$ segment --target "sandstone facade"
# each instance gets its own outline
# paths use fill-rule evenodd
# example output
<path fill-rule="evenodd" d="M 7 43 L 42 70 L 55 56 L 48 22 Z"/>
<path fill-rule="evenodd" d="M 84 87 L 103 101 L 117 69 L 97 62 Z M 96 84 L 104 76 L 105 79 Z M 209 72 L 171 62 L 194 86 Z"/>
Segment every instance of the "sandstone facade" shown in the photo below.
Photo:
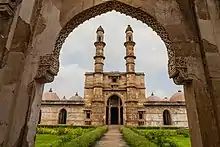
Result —
<path fill-rule="evenodd" d="M 130 113 L 137 115 L 136 122 L 130 125 L 153 127 L 160 127 L 164 126 L 173 127 L 188 127 L 188 123 L 185 103 L 185 99 L 178 99 L 179 97 L 174 101 L 170 101 L 170 99 L 165 99 L 159 98 L 153 101 L 150 95 L 148 98 L 144 98 L 144 102 L 141 108 L 140 105 L 137 112 Z M 38 124 L 43 125 L 72 125 L 79 126 L 90 125 L 94 124 L 91 118 L 92 114 L 92 110 L 91 110 L 86 107 L 85 99 L 77 97 L 81 96 L 73 96 L 74 99 L 59 99 L 59 100 L 54 97 L 54 92 L 45 92 L 48 93 L 54 98 L 49 100 L 48 99 L 49 96 L 43 98 Z M 111 120 L 105 121 L 109 114 L 104 113 L 102 118 L 100 118 L 101 125 L 112 124 Z M 122 113 L 123 116 L 118 118 L 118 122 L 122 117 L 121 124 L 126 126 L 127 114 L 126 116 L 126 108 L 123 108 L 122 111 L 124 110 L 125 113 Z M 170 122 L 169 124 L 166 124 L 166 117 L 164 113 L 165 111 L 169 111 L 170 118 L 168 118 Z M 61 116 L 62 110 L 65 110 L 66 115 L 63 117 Z M 106 104 L 102 109 L 106 110 Z M 172 99 L 176 94 L 176 93 L 170 98 Z M 62 123 L 62 119 L 66 120 Z M 115 91 L 113 95 L 117 93 Z M 115 114 L 112 114 L 114 118 Z M 184 94 L 182 92 L 181 96 Z"/>
<path fill-rule="evenodd" d="M 170 78 L 173 78 L 176 84 L 184 85 L 184 90 L 189 123 L 189 127 L 191 134 L 192 147 L 220 147 L 220 118 L 218 115 L 220 112 L 220 59 L 219 55 L 220 47 L 220 9 L 218 0 L 197 0 L 191 1 L 169 0 L 165 1 L 161 0 L 108 0 L 79 0 L 75 1 L 69 0 L 49 0 L 45 1 L 41 0 L 1 0 L 0 17 L 0 58 L 0 112 L 5 112 L 0 114 L 0 145 L 5 147 L 18 146 L 34 146 L 34 141 L 41 103 L 41 99 L 43 91 L 44 83 L 52 82 L 59 70 L 59 53 L 62 45 L 69 33 L 80 24 L 89 19 L 98 15 L 114 10 L 125 14 L 135 18 L 147 24 L 159 35 L 166 45 L 169 59 L 168 66 Z M 101 105 L 98 101 L 95 105 Z"/>
<path fill-rule="evenodd" d="M 152 94 L 150 97 L 146 98 L 145 93 L 146 90 L 145 85 L 145 77 L 144 73 L 139 73 L 135 72 L 135 61 L 136 57 L 134 53 L 135 42 L 133 40 L 133 30 L 129 24 L 126 30 L 125 46 L 126 52 L 125 58 L 126 62 L 126 72 L 104 72 L 103 70 L 105 57 L 104 54 L 105 41 L 104 43 L 104 29 L 100 26 L 97 30 L 97 38 L 95 43 L 96 51 L 94 58 L 95 61 L 94 66 L 94 72 L 86 72 L 85 75 L 84 98 L 80 97 L 77 93 L 68 100 L 64 99 L 60 100 L 56 94 L 51 90 L 45 93 L 44 92 L 41 110 L 40 120 L 40 124 L 49 125 L 67 124 L 68 125 L 116 125 L 139 126 L 162 126 L 166 125 L 178 127 L 188 127 L 187 115 L 185 105 L 185 98 L 183 93 L 179 92 L 173 95 L 170 100 L 158 98 Z"/>

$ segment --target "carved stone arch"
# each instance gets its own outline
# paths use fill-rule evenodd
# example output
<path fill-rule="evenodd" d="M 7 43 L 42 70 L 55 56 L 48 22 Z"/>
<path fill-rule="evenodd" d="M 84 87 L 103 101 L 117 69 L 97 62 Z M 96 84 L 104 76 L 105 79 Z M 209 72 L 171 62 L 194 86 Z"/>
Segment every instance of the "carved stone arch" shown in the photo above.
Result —
<path fill-rule="evenodd" d="M 107 105 L 107 102 L 111 96 L 115 95 L 119 97 L 121 99 L 122 103 L 123 106 L 125 102 L 124 99 L 124 98 L 122 94 L 115 92 L 110 92 L 112 93 L 108 93 L 108 94 L 105 101 L 105 105 Z"/>
<path fill-rule="evenodd" d="M 175 78 L 174 82 L 177 84 L 184 84 L 185 81 L 188 81 L 188 78 L 186 70 L 187 68 L 186 64 L 182 64 L 182 63 L 186 63 L 185 58 L 181 59 L 176 59 L 175 52 L 175 50 L 172 45 L 172 41 L 169 38 L 168 32 L 165 29 L 156 19 L 143 10 L 134 7 L 119 1 L 116 0 L 112 1 L 107 1 L 87 9 L 81 12 L 76 15 L 68 22 L 66 24 L 62 29 L 59 34 L 56 40 L 55 46 L 52 54 L 49 54 L 40 58 L 40 63 L 36 78 L 44 83 L 53 81 L 53 76 L 57 75 L 57 74 L 59 70 L 59 59 L 60 51 L 65 40 L 72 31 L 78 26 L 87 20 L 88 20 L 97 16 L 108 12 L 114 10 L 116 11 L 137 19 L 146 24 L 154 30 L 161 38 L 165 44 L 167 51 L 169 60 L 168 63 L 168 71 L 170 78 Z M 177 64 L 181 64 L 178 67 Z"/>
<path fill-rule="evenodd" d="M 53 53 L 54 55 L 59 56 L 60 51 L 63 43 L 70 33 L 78 26 L 87 20 L 88 20 L 97 16 L 111 11 L 114 10 L 117 12 L 119 12 L 141 21 L 142 22 L 146 24 L 154 30 L 161 38 L 164 42 L 167 48 L 169 58 L 172 58 L 174 55 L 174 51 L 171 46 L 171 42 L 168 34 L 164 27 L 153 17 L 146 12 L 138 8 L 136 8 L 125 3 L 116 0 L 112 1 L 107 1 L 87 9 L 76 15 L 63 27 L 58 36 Z"/>

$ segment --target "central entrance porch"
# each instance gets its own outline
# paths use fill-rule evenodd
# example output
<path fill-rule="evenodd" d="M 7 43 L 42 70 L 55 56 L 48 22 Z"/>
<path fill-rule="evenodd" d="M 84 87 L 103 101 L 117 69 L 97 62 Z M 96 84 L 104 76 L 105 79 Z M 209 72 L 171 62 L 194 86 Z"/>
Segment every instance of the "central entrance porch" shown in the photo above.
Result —
<path fill-rule="evenodd" d="M 116 95 L 114 95 L 110 97 L 107 102 L 106 111 L 106 125 L 123 125 L 123 107 L 121 99 Z"/>

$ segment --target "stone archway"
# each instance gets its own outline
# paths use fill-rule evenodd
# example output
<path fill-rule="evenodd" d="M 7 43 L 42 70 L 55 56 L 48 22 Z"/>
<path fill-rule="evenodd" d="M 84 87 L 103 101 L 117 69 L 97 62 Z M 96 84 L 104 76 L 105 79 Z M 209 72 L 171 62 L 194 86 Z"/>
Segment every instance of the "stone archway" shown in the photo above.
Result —
<path fill-rule="evenodd" d="M 62 109 L 59 111 L 58 120 L 58 124 L 66 124 L 67 122 L 67 113 L 66 109 L 62 108 L 64 109 Z"/>
<path fill-rule="evenodd" d="M 220 146 L 220 120 L 218 115 L 220 111 L 218 98 L 220 97 L 219 74 L 220 68 L 219 55 L 220 47 L 219 42 L 220 35 L 217 33 L 219 29 L 216 16 L 220 13 L 216 10 L 217 3 L 212 1 L 188 1 L 184 2 L 174 0 L 170 1 L 154 0 L 145 1 L 141 0 L 130 1 L 124 0 L 120 0 L 121 2 L 114 0 L 105 2 L 93 0 L 93 2 L 81 0 L 75 2 L 68 0 L 60 2 L 54 0 L 46 1 L 26 1 L 22 0 L 12 5 L 6 2 L 3 6 L 7 9 L 0 10 L 7 13 L 2 13 L 6 22 L 4 27 L 3 40 L 0 36 L 0 41 L 3 41 L 4 46 L 0 48 L 1 66 L 0 79 L 4 82 L 0 82 L 0 111 L 7 110 L 5 114 L 0 114 L 0 143 L 4 146 L 32 146 L 34 142 L 34 137 L 39 111 L 41 97 L 44 83 L 52 82 L 59 69 L 59 54 L 62 44 L 69 32 L 84 21 L 108 11 L 115 10 L 133 17 L 147 24 L 154 29 L 166 44 L 168 50 L 169 64 L 169 74 L 176 84 L 184 84 L 190 130 L 192 135 L 192 146 L 211 146 L 215 147 Z M 58 35 L 57 42 L 54 38 Z M 56 44 L 54 51 L 53 44 Z"/>
<path fill-rule="evenodd" d="M 123 125 L 123 105 L 122 101 L 120 97 L 116 95 L 113 95 L 109 97 L 107 101 L 106 110 L 106 115 L 105 119 L 106 117 L 105 123 L 106 121 L 106 125 Z"/>
<path fill-rule="evenodd" d="M 172 121 L 170 120 L 172 120 L 171 115 L 169 110 L 164 110 L 163 113 L 163 125 L 172 125 Z"/>

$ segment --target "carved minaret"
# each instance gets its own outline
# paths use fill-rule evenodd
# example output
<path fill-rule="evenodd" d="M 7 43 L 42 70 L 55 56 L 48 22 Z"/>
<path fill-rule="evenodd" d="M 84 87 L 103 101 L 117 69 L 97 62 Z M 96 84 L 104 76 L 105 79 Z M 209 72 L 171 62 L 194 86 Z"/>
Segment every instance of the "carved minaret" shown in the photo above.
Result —
<path fill-rule="evenodd" d="M 126 105 L 126 116 L 127 118 L 125 124 L 129 126 L 130 125 L 137 125 L 138 123 L 137 115 L 138 113 L 137 109 L 138 103 L 137 90 L 135 82 L 136 75 L 135 70 L 135 62 L 134 62 L 136 58 L 134 55 L 134 49 L 135 43 L 133 40 L 133 31 L 130 25 L 129 24 L 125 32 L 126 34 L 126 41 L 124 44 L 126 48 L 126 54 L 125 58 L 126 62 L 126 69 L 127 87 L 126 85 L 127 93 L 127 97 L 125 101 Z"/>
<path fill-rule="evenodd" d="M 102 27 L 101 26 L 97 29 L 96 34 L 97 32 L 97 38 L 95 43 L 94 44 L 96 48 L 96 53 L 94 57 L 95 62 L 94 69 L 93 80 L 94 78 L 93 89 L 93 95 L 91 107 L 92 114 L 91 117 L 91 124 L 94 125 L 103 125 L 104 123 L 103 119 L 102 119 L 104 115 L 104 109 L 102 108 L 106 107 L 104 105 L 103 86 L 103 74 L 104 58 L 105 60 L 104 53 L 104 49 L 105 45 L 104 40 L 104 31 Z"/>
<path fill-rule="evenodd" d="M 104 54 L 104 48 L 106 44 L 105 45 L 104 38 L 104 30 L 101 26 L 97 29 L 96 34 L 97 32 L 97 38 L 95 43 L 94 44 L 96 48 L 96 53 L 94 57 L 95 63 L 94 68 L 94 72 L 103 72 L 104 60 L 105 59 Z"/>
<path fill-rule="evenodd" d="M 126 72 L 129 73 L 134 73 L 135 71 L 135 62 L 136 56 L 134 54 L 134 50 L 135 42 L 133 40 L 133 31 L 130 25 L 129 24 L 125 32 L 126 34 L 126 42 L 124 44 L 126 48 L 126 54 L 125 58 L 126 62 Z"/>

